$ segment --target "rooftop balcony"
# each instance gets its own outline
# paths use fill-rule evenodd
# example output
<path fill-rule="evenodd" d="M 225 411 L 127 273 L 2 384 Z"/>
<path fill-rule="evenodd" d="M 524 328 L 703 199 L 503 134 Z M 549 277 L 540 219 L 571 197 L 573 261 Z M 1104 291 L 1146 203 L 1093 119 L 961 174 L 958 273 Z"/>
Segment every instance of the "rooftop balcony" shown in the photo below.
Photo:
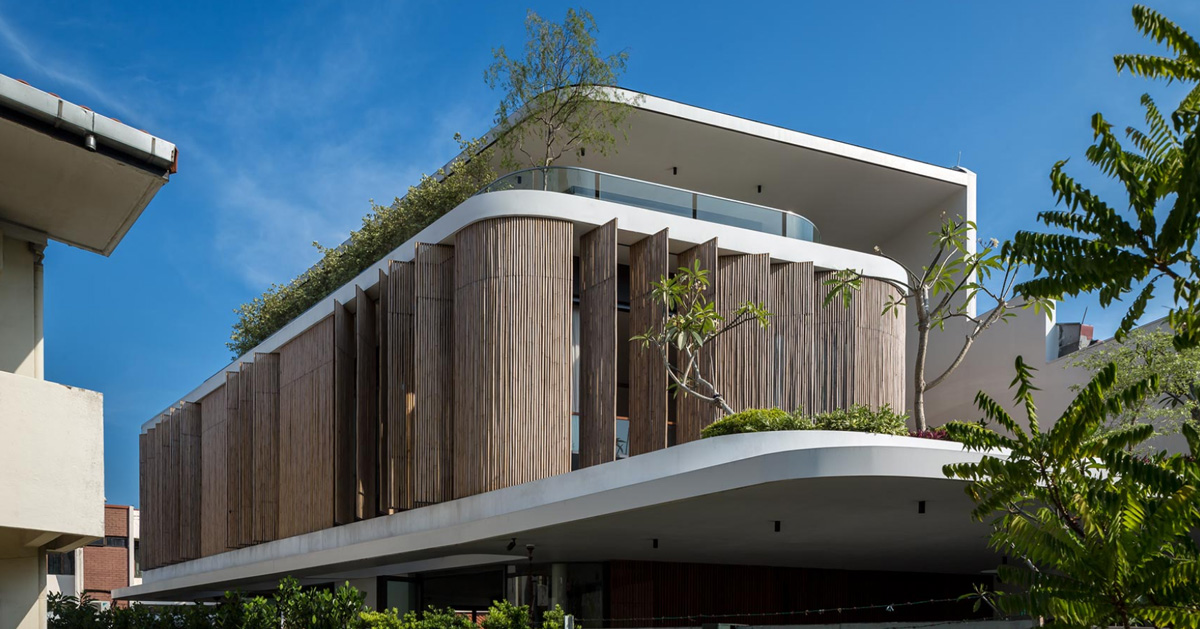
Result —
<path fill-rule="evenodd" d="M 482 189 L 478 194 L 510 190 L 544 190 L 617 203 L 683 217 L 812 242 L 820 242 L 820 233 L 814 224 L 806 218 L 796 213 L 768 207 L 577 167 L 548 167 L 521 170 L 505 175 Z"/>

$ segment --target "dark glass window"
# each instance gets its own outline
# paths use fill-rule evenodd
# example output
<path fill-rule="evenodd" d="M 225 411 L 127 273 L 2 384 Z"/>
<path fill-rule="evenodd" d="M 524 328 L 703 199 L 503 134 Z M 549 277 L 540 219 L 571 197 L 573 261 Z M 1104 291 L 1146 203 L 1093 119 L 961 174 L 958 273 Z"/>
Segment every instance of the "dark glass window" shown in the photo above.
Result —
<path fill-rule="evenodd" d="M 128 548 L 128 538 L 123 536 L 106 536 L 103 544 L 108 547 L 113 547 Z"/>
<path fill-rule="evenodd" d="M 48 574 L 57 575 L 75 575 L 75 557 L 74 552 L 67 552 L 65 553 L 47 553 L 47 570 Z"/>

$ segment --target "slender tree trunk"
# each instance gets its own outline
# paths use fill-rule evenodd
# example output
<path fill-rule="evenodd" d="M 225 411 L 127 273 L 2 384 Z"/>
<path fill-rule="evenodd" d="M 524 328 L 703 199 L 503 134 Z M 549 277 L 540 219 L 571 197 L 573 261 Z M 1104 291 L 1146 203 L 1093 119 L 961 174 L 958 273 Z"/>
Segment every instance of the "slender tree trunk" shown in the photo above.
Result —
<path fill-rule="evenodd" d="M 917 431 L 925 431 L 927 427 L 925 414 L 924 397 L 926 389 L 925 372 L 929 334 L 929 327 L 921 321 L 918 325 L 918 344 L 914 367 L 914 392 L 913 413 Z"/>

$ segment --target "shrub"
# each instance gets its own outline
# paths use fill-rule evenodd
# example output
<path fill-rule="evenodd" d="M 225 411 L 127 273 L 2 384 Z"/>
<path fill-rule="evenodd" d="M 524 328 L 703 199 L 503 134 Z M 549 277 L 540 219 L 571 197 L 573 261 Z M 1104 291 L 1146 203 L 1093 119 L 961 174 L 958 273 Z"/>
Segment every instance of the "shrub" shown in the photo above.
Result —
<path fill-rule="evenodd" d="M 530 625 L 530 611 L 528 606 L 517 606 L 508 601 L 494 601 L 490 608 L 487 616 L 481 623 L 482 629 L 528 629 Z"/>
<path fill-rule="evenodd" d="M 754 432 L 789 430 L 807 430 L 813 427 L 809 419 L 797 413 L 789 413 L 778 408 L 767 409 L 748 409 L 725 417 L 702 429 L 702 438 L 724 435 Z"/>
<path fill-rule="evenodd" d="M 840 409 L 818 414 L 811 418 L 816 430 L 849 431 L 893 435 L 908 435 L 907 415 L 894 413 L 888 404 L 874 411 L 868 405 L 856 404 L 847 409 Z"/>
<path fill-rule="evenodd" d="M 801 412 L 789 413 L 778 408 L 762 409 L 750 409 L 730 415 L 704 428 L 701 433 L 703 438 L 740 433 L 791 430 L 819 430 L 848 431 L 894 435 L 909 435 L 906 415 L 894 413 L 888 404 L 875 411 L 865 405 L 854 405 L 847 409 L 841 409 L 809 416 Z"/>
<path fill-rule="evenodd" d="M 249 351 L 298 316 L 467 199 L 496 177 L 490 165 L 491 151 L 485 150 L 476 155 L 482 144 L 479 140 L 469 143 L 460 141 L 465 155 L 474 157 L 456 159 L 449 167 L 430 176 L 423 176 L 416 186 L 410 187 L 405 197 L 396 199 L 389 207 L 372 204 L 372 211 L 364 217 L 362 227 L 350 235 L 350 239 L 340 247 L 328 248 L 314 243 L 322 257 L 312 268 L 286 284 L 273 285 L 260 296 L 234 310 L 238 317 L 227 346 L 237 357 Z"/>

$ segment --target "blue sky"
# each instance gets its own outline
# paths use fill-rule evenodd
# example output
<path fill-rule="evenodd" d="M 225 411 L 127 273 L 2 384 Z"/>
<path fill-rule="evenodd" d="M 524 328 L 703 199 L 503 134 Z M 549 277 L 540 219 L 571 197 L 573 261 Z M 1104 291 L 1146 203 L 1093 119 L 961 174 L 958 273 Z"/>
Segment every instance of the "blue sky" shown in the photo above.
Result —
<path fill-rule="evenodd" d="M 526 8 L 560 19 L 564 5 L 545 2 L 409 3 L 78 3 L 0 1 L 0 71 L 178 143 L 181 170 L 159 194 L 110 259 L 53 244 L 46 256 L 46 370 L 48 379 L 105 393 L 106 498 L 112 503 L 137 504 L 137 426 L 229 362 L 226 343 L 237 305 L 304 270 L 318 258 L 310 242 L 340 243 L 369 208 L 368 199 L 389 200 L 455 154 L 454 132 L 477 136 L 488 130 L 497 99 L 481 79 L 494 46 L 520 47 Z M 1171 92 L 1112 70 L 1113 53 L 1154 49 L 1133 31 L 1127 2 L 912 2 L 652 3 L 605 0 L 589 6 L 600 26 L 601 47 L 631 53 L 625 86 L 652 94 L 942 165 L 962 164 L 978 173 L 980 234 L 1003 239 L 1034 224 L 1036 212 L 1052 207 L 1047 175 L 1054 161 L 1072 156 L 1074 172 L 1098 190 L 1119 192 L 1089 170 L 1080 157 L 1091 139 L 1088 117 L 1098 110 L 1120 126 L 1140 123 L 1139 94 Z M 1101 335 L 1109 335 L 1122 312 L 1099 312 L 1092 299 L 1063 304 L 1059 320 L 1078 320 L 1085 309 Z M 1200 4 L 1172 1 L 1152 4 L 1195 33 L 1200 31 Z"/>

